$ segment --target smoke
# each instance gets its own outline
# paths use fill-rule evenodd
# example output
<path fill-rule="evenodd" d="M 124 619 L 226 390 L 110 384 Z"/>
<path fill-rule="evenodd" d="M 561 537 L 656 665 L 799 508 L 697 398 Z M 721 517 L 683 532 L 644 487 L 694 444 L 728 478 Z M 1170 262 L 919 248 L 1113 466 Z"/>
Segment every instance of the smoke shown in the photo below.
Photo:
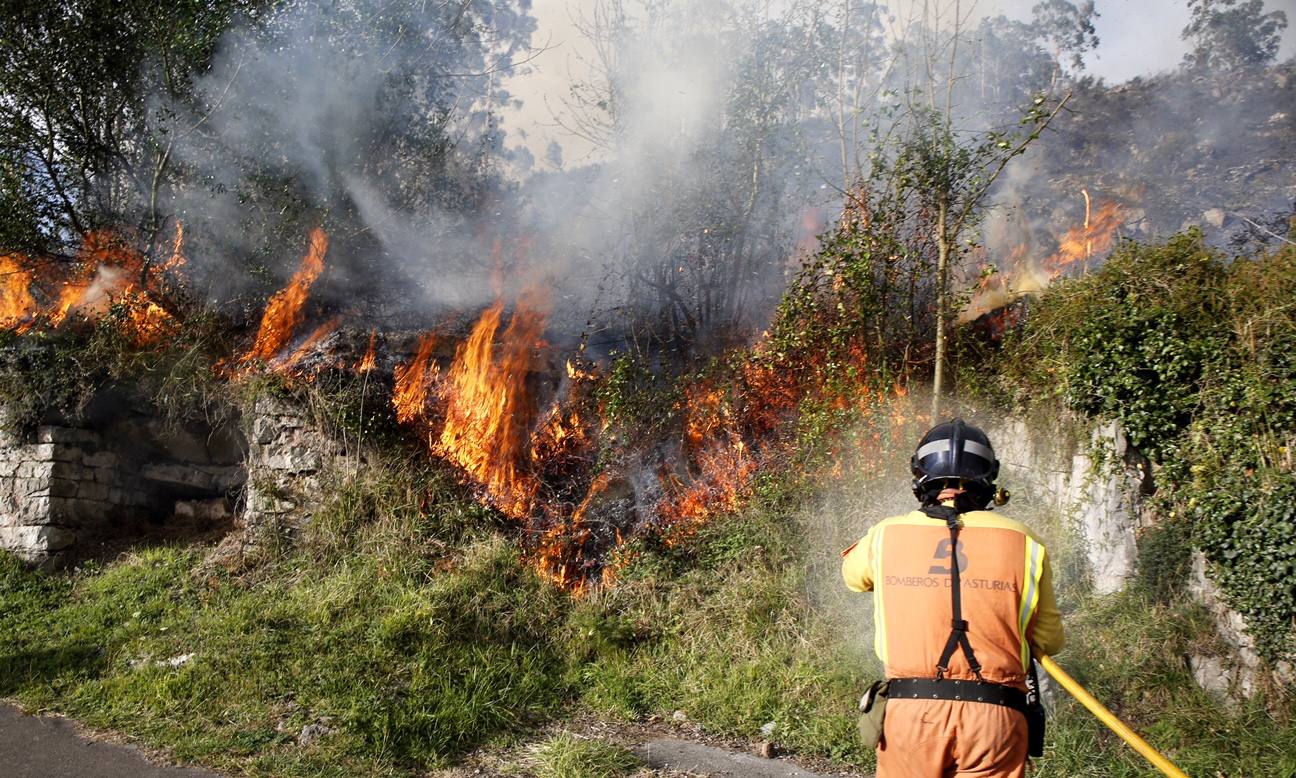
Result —
<path fill-rule="evenodd" d="M 192 234 L 195 271 L 215 298 L 259 300 L 294 268 L 311 227 L 323 225 L 334 239 L 318 295 L 375 320 L 426 321 L 469 312 L 533 284 L 548 287 L 554 306 L 551 329 L 571 336 L 593 319 L 609 342 L 644 330 L 663 343 L 703 341 L 711 332 L 758 332 L 787 280 L 800 236 L 820 230 L 873 150 L 867 130 L 882 123 L 923 66 L 919 4 L 674 0 L 665 3 L 543 0 L 535 7 L 505 0 L 405 6 L 370 0 L 323 4 L 299 0 L 232 27 L 190 102 L 159 101 L 158 122 L 187 183 L 172 190 L 173 209 Z M 1002 176 L 983 228 L 990 261 L 1003 260 L 1020 242 L 1047 254 L 1052 233 L 1079 220 L 1079 187 L 1130 205 L 1130 235 L 1164 234 L 1220 206 L 1233 227 L 1289 205 L 1290 88 L 1263 79 L 1239 89 L 1169 74 L 1116 87 L 1058 72 L 1051 52 L 1024 33 L 1030 2 L 979 3 L 962 21 L 955 103 L 958 123 L 969 128 L 1011 127 L 1035 89 L 1076 89 L 1069 112 Z M 1098 71 L 1132 47 L 1147 48 L 1116 31 L 1135 10 L 1103 5 L 1099 30 L 1115 30 L 1086 60 Z M 1197 176 L 1165 196 L 1136 188 L 1187 167 Z M 1142 63 L 1145 70 L 1168 70 L 1183 52 L 1168 47 Z M 1201 111 L 1221 101 L 1238 103 L 1240 110 Z M 1193 163 L 1170 162 L 1171 145 Z M 942 58 L 941 33 L 927 30 Z M 1215 172 L 1226 185 L 1201 186 Z"/>
<path fill-rule="evenodd" d="M 224 36 L 210 70 L 197 81 L 193 104 L 165 106 L 163 132 L 174 145 L 175 158 L 195 184 L 174 191 L 175 211 L 192 226 L 205 253 L 206 280 L 217 297 L 241 291 L 258 265 L 280 273 L 293 264 L 311 226 L 324 226 L 335 237 L 329 259 L 331 285 L 338 296 L 395 294 L 397 299 L 431 308 L 462 307 L 489 299 L 490 252 L 480 245 L 478 224 L 498 181 L 490 168 L 501 147 L 494 114 L 512 98 L 499 86 L 499 75 L 524 53 L 534 24 L 523 3 L 393 4 L 369 0 L 324 4 L 303 2 L 287 3 L 265 18 L 243 20 Z"/>
<path fill-rule="evenodd" d="M 432 320 L 470 311 L 534 285 L 550 288 L 557 300 L 554 327 L 569 334 L 583 326 L 595 305 L 622 312 L 651 275 L 659 294 L 682 301 L 674 315 L 696 331 L 710 322 L 733 323 L 746 298 L 735 292 L 781 276 L 787 226 L 798 214 L 782 200 L 790 161 L 785 149 L 768 148 L 776 133 L 740 138 L 753 124 L 734 127 L 741 76 L 751 79 L 752 37 L 762 19 L 744 20 L 748 8 L 689 1 L 618 18 L 599 34 L 612 56 L 584 87 L 586 99 L 567 118 L 603 135 L 604 159 L 586 169 L 531 176 L 520 188 L 518 172 L 531 155 L 518 148 L 519 129 L 509 136 L 506 116 L 536 97 L 510 94 L 506 77 L 538 52 L 528 48 L 536 24 L 525 3 L 421 4 L 407 8 L 369 0 L 334 4 L 289 3 L 268 17 L 240 22 L 222 40 L 211 69 L 198 80 L 193 105 L 166 104 L 157 112 L 190 183 L 172 191 L 174 211 L 190 228 L 200 282 L 221 300 L 248 293 L 253 301 L 287 275 L 313 226 L 324 226 L 332 238 L 327 271 L 313 295 L 374 317 Z M 676 279 L 665 270 L 690 262 L 705 273 Z M 725 299 L 716 310 L 701 310 L 702 295 Z M 545 152 L 551 162 L 566 156 L 556 145 Z M 790 124 L 782 115 L 773 122 L 780 133 Z"/>

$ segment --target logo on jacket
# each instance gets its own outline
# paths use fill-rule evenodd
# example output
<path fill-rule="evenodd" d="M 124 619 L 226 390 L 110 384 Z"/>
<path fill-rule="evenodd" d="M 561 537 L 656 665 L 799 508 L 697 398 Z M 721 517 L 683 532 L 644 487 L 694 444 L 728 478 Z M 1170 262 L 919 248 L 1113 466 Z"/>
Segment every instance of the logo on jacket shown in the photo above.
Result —
<path fill-rule="evenodd" d="M 933 556 L 933 560 L 942 560 L 949 559 L 953 556 L 956 560 L 960 574 L 967 570 L 968 560 L 964 550 L 964 543 L 960 540 L 953 554 L 951 548 L 951 539 L 943 538 L 938 543 Z M 934 564 L 929 567 L 928 575 L 949 575 L 953 572 L 948 566 L 940 564 Z"/>

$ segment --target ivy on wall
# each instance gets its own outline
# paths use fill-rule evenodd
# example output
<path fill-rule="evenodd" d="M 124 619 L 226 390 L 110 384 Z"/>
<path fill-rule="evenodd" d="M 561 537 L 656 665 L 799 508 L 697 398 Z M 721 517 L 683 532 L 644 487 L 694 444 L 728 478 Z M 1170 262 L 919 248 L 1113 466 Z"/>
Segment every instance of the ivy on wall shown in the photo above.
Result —
<path fill-rule="evenodd" d="M 1260 653 L 1271 660 L 1296 657 L 1296 450 L 1296 248 L 1289 246 L 1259 257 L 1231 259 L 1208 247 L 1195 229 L 1157 245 L 1123 244 L 1097 273 L 1057 283 L 1036 301 L 997 356 L 999 392 L 1025 407 L 1059 395 L 1074 410 L 1090 418 L 1120 423 L 1134 445 L 1159 466 L 1156 510 L 1176 531 L 1158 534 L 1153 554 L 1145 555 L 1143 577 L 1182 576 L 1190 549 L 1200 550 L 1210 562 L 1209 569 L 1231 607 L 1243 615 Z M 1156 591 L 1174 593 L 1181 581 L 1149 581 Z"/>

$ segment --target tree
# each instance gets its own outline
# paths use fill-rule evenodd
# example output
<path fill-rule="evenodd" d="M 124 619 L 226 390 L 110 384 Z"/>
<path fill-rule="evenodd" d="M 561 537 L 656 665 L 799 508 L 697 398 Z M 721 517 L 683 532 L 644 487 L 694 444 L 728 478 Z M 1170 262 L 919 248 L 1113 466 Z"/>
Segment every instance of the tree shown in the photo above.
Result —
<path fill-rule="evenodd" d="M 1183 38 L 1192 42 L 1195 48 L 1185 56 L 1185 65 L 1190 68 L 1229 71 L 1262 67 L 1274 61 L 1288 20 L 1285 12 L 1278 10 L 1265 13 L 1263 0 L 1189 0 L 1190 20 L 1182 34 Z"/>
<path fill-rule="evenodd" d="M 594 52 L 587 81 L 576 84 L 556 121 L 573 133 L 597 144 L 607 155 L 598 172 L 593 199 L 608 248 L 599 246 L 591 251 L 613 253 L 626 303 L 620 310 L 631 330 L 654 344 L 654 351 L 684 355 L 725 345 L 765 320 L 783 284 L 791 232 L 811 192 L 819 192 L 818 173 L 831 183 L 839 180 L 837 171 L 822 172 L 821 156 L 834 128 L 857 121 L 853 104 L 838 105 L 827 96 L 855 89 L 866 74 L 861 57 L 836 57 L 841 36 L 861 36 L 859 0 L 849 29 L 841 30 L 818 3 L 800 2 L 776 9 L 748 0 L 716 3 L 687 1 L 627 3 L 611 0 L 595 5 L 583 26 Z"/>
<path fill-rule="evenodd" d="M 985 196 L 1011 160 L 1024 152 L 1040 135 L 1067 102 L 1065 97 L 1052 106 L 1040 95 L 1028 110 L 1021 123 L 1024 129 L 1016 133 L 994 132 L 977 133 L 956 130 L 948 112 L 919 106 L 913 111 L 909 130 L 900 140 L 890 172 L 894 185 L 912 188 L 921 207 L 934 216 L 932 228 L 936 251 L 935 284 L 936 306 L 933 370 L 932 420 L 938 418 L 944 387 L 947 352 L 947 332 L 952 316 L 950 277 L 962 254 L 972 242 L 968 234 L 979 218 Z"/>
<path fill-rule="evenodd" d="M 216 42 L 237 15 L 254 15 L 263 3 L 258 0 L 183 0 L 171 3 L 100 0 L 57 0 L 46 4 L 7 0 L 0 5 L 0 201 L 5 206 L 0 222 L 0 245 L 9 249 L 58 253 L 77 243 L 88 230 L 105 223 L 135 226 L 148 243 L 160 228 L 159 191 L 173 171 L 170 140 L 155 133 L 152 113 L 160 101 L 182 100 L 197 73 L 208 64 Z"/>
<path fill-rule="evenodd" d="M 1099 15 L 1092 0 L 1083 0 L 1078 4 L 1065 0 L 1041 0 L 1032 10 L 1031 27 L 1038 39 L 1046 42 L 1059 66 L 1065 57 L 1074 72 L 1084 70 L 1084 53 L 1096 47 L 1099 42 L 1093 22 Z"/>
<path fill-rule="evenodd" d="M 1014 129 L 968 129 L 973 126 L 1005 127 L 1004 118 L 961 105 L 966 98 L 966 73 L 970 72 L 968 36 L 965 26 L 970 12 L 957 0 L 951 3 L 922 4 L 922 17 L 914 21 L 903 40 L 902 66 L 898 73 L 902 112 L 888 130 L 880 134 L 892 140 L 874 167 L 873 187 L 896 193 L 889 196 L 923 212 L 935 254 L 931 283 L 936 304 L 932 353 L 933 396 L 931 410 L 933 420 L 939 415 L 945 380 L 948 331 L 952 316 L 951 278 L 966 251 L 976 244 L 974 232 L 987 194 L 1011 160 L 1022 154 L 1064 107 L 1070 95 L 1052 104 L 1042 92 L 1035 96 Z"/>
<path fill-rule="evenodd" d="M 334 278 L 364 277 L 369 284 L 348 284 L 342 295 L 380 298 L 397 305 L 423 293 L 428 272 L 435 264 L 449 288 L 488 277 L 490 254 L 471 244 L 472 221 L 491 212 L 486 206 L 502 188 L 494 167 L 503 152 L 496 112 L 510 96 L 498 83 L 529 40 L 534 22 L 522 6 L 508 0 L 481 0 L 469 3 L 390 3 L 371 0 L 297 1 L 279 4 L 259 25 L 240 25 L 228 34 L 189 102 L 176 106 L 162 130 L 173 136 L 197 126 L 176 149 L 187 175 L 170 190 L 171 208 L 189 213 L 195 245 L 207 245 L 244 272 L 230 273 L 225 263 L 203 279 L 220 299 L 236 296 L 254 283 L 276 284 L 296 262 L 305 234 L 320 225 L 331 232 L 329 263 Z M 333 289 L 327 277 L 317 288 L 317 298 L 327 298 Z M 480 289 L 465 290 L 464 296 L 479 300 Z"/>

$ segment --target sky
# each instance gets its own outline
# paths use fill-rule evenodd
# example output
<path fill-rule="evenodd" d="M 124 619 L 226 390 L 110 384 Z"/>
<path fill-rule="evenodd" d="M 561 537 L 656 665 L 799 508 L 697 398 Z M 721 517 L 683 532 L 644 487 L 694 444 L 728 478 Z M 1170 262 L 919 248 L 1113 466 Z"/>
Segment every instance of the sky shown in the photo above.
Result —
<path fill-rule="evenodd" d="M 586 74 L 589 49 L 579 30 L 579 19 L 588 18 L 596 0 L 532 0 L 538 27 L 532 45 L 541 50 L 505 84 L 522 102 L 522 106 L 504 117 L 505 126 L 513 136 L 510 142 L 526 146 L 536 158 L 539 170 L 547 167 L 543 160 L 548 145 L 555 140 L 564 148 L 563 161 L 567 168 L 596 160 L 599 154 L 588 142 L 570 135 L 553 121 L 568 95 L 571 81 Z M 1085 58 L 1087 71 L 1113 84 L 1175 68 L 1188 50 L 1180 35 L 1188 20 L 1188 0 L 1095 0 L 1099 17 L 1094 24 L 1101 44 Z M 1037 0 L 981 0 L 962 3 L 974 18 L 1002 13 L 1012 18 L 1027 19 Z M 1296 0 L 1265 0 L 1266 10 L 1284 10 L 1290 20 L 1278 58 L 1285 59 L 1296 54 Z M 897 10 L 922 0 L 894 0 L 887 5 Z"/>

